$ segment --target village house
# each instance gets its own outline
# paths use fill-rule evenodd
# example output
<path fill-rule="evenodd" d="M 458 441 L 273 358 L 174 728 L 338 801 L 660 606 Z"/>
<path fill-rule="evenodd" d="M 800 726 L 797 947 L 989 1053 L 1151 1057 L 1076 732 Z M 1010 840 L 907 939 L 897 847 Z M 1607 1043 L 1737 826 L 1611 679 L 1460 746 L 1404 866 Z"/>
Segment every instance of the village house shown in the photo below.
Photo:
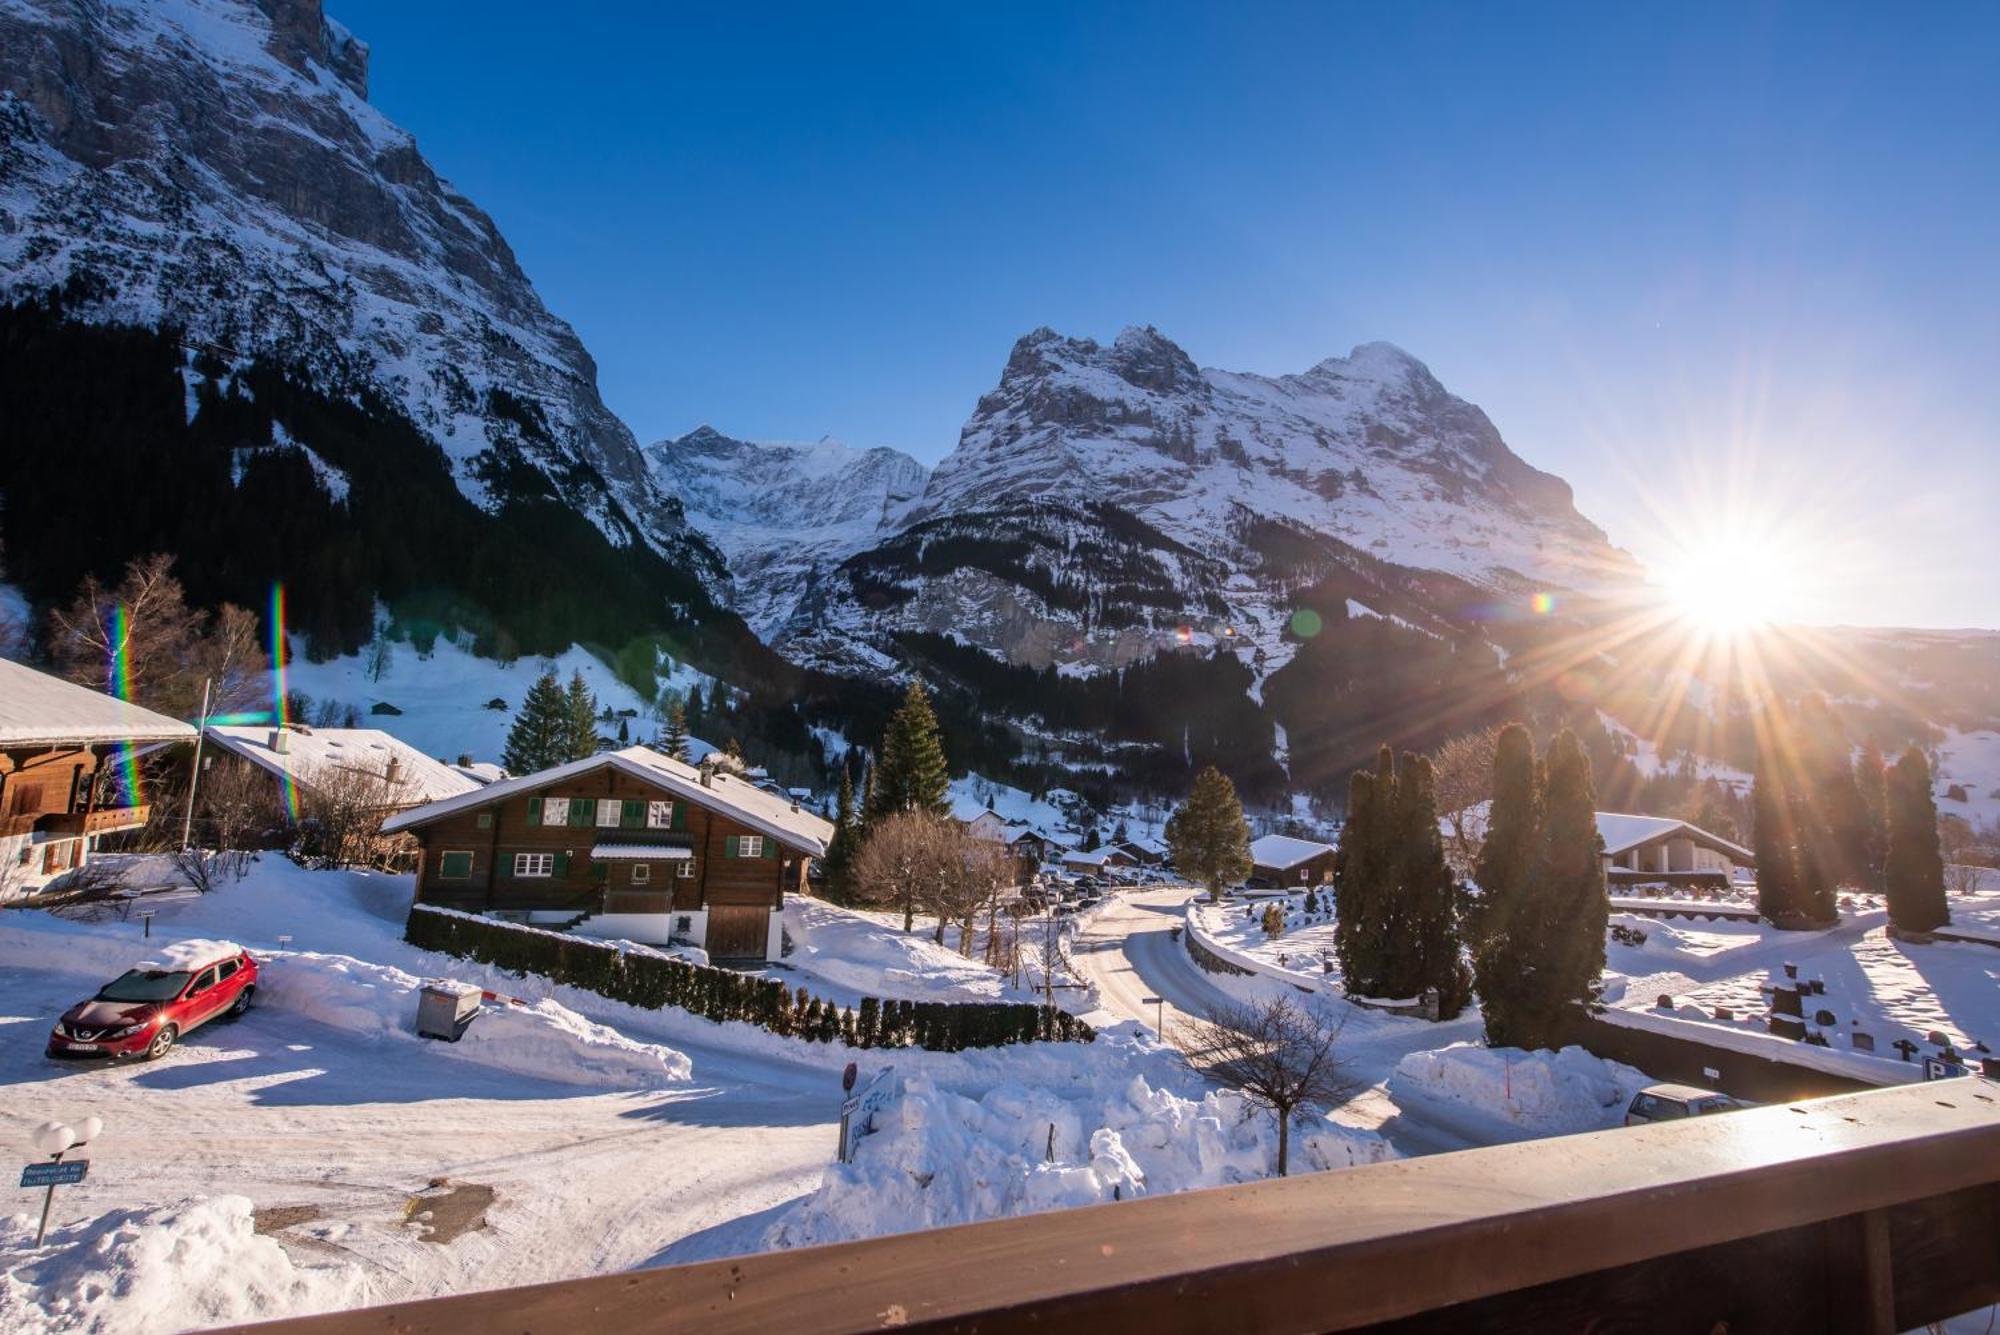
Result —
<path fill-rule="evenodd" d="M 0 658 L 0 895 L 37 887 L 85 862 L 103 836 L 145 826 L 150 810 L 114 779 L 119 752 L 126 747 L 151 747 L 196 739 L 192 726 L 11 661 Z"/>
<path fill-rule="evenodd" d="M 699 945 L 716 961 L 763 961 L 780 955 L 783 896 L 804 891 L 809 863 L 824 855 L 834 829 L 824 818 L 711 763 L 694 767 L 637 745 L 597 755 L 397 813 L 384 822 L 384 832 L 407 831 L 422 846 L 416 902 L 642 943 Z"/>
<path fill-rule="evenodd" d="M 1738 869 L 1754 869 L 1755 857 L 1750 850 L 1680 819 L 1598 811 L 1596 821 L 1602 840 L 1607 881 L 1613 886 L 1649 883 L 1676 885 L 1727 885 Z"/>
<path fill-rule="evenodd" d="M 1094 850 L 1066 850 L 1061 857 L 1062 867 L 1074 872 L 1097 873 L 1111 867 L 1129 868 L 1137 865 L 1137 859 L 1117 845 L 1106 845 Z"/>
<path fill-rule="evenodd" d="M 1252 879 L 1277 887 L 1308 886 L 1328 883 L 1332 880 L 1336 851 L 1332 844 L 1269 833 L 1251 842 Z"/>
<path fill-rule="evenodd" d="M 217 764 L 241 763 L 270 780 L 275 798 L 287 783 L 303 790 L 347 782 L 372 791 L 384 815 L 473 791 L 488 785 L 462 769 L 436 760 L 390 734 L 376 729 L 311 727 L 295 724 L 280 727 L 212 725 L 204 733 L 211 750 L 204 760 L 205 771 Z"/>

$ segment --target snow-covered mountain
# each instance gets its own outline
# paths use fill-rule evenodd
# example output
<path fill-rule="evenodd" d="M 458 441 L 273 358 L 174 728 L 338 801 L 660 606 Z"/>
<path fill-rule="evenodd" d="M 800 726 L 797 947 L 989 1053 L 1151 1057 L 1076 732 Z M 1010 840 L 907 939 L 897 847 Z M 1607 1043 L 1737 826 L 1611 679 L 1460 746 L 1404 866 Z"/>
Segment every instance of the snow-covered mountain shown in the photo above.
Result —
<path fill-rule="evenodd" d="M 1031 666 L 1111 667 L 1149 657 L 1165 643 L 1234 641 L 1252 646 L 1265 673 L 1290 656 L 1284 633 L 1298 590 L 1337 575 L 1354 592 L 1418 620 L 1452 617 L 1448 599 L 1426 601 L 1412 572 L 1440 572 L 1450 587 L 1522 602 L 1539 589 L 1599 591 L 1636 582 L 1638 567 L 1573 507 L 1569 485 L 1517 457 L 1480 409 L 1448 393 L 1419 361 L 1386 343 L 1367 344 L 1296 375 L 1272 376 L 1204 369 L 1155 328 L 1127 329 L 1108 346 L 1042 328 L 1017 341 L 996 389 L 980 399 L 953 452 L 930 473 L 913 505 L 886 505 L 880 472 L 841 455 L 807 464 L 794 448 L 698 444 L 703 489 L 732 499 L 713 505 L 690 499 L 691 519 L 729 552 L 781 571 L 783 577 L 738 597 L 757 628 L 797 660 L 837 668 L 874 670 L 902 632 L 947 634 Z M 733 498 L 762 493 L 766 474 L 804 468 L 814 509 L 747 510 Z M 815 512 L 857 517 L 792 535 L 786 525 Z M 684 453 L 685 440 L 654 447 L 654 463 Z M 915 479 L 917 466 L 903 460 L 897 482 Z"/>
<path fill-rule="evenodd" d="M 690 523 L 718 546 L 728 562 L 739 611 L 759 634 L 770 640 L 799 630 L 823 602 L 821 579 L 847 557 L 897 530 L 923 491 L 927 475 L 923 464 L 887 447 L 855 448 L 829 437 L 813 443 L 749 442 L 730 438 L 705 425 L 689 433 L 648 446 L 644 452 L 660 489 L 680 497 Z"/>
<path fill-rule="evenodd" d="M 524 477 L 578 509 L 620 546 L 641 540 L 714 583 L 722 573 L 710 549 L 687 533 L 676 501 L 656 489 L 631 433 L 598 398 L 594 363 L 568 325 L 545 308 L 490 218 L 432 170 L 412 138 L 367 103 L 368 47 L 323 15 L 320 0 L 0 0 L 0 300 L 60 293 L 65 313 L 94 322 L 178 327 L 187 345 L 232 365 L 260 355 L 306 371 L 326 390 L 368 386 L 398 405 L 447 455 L 461 491 L 491 511 L 521 491 Z"/>

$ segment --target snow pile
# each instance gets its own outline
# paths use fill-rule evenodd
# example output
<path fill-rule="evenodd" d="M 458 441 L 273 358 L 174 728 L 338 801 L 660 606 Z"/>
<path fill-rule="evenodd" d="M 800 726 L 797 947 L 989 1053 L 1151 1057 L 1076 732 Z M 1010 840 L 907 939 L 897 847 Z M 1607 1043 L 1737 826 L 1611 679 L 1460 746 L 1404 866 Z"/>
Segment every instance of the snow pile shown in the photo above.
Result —
<path fill-rule="evenodd" d="M 690 1079 L 693 1067 L 688 1057 L 672 1048 L 633 1040 L 606 1026 L 588 1020 L 551 998 L 528 1004 L 493 1003 L 485 1007 L 457 1043 L 437 1043 L 440 1054 L 517 1074 L 561 1083 L 611 1089 L 650 1089 Z M 413 1027 L 422 980 L 402 970 L 342 956 L 305 953 L 280 958 L 264 968 L 259 981 L 259 1001 L 329 1026 L 372 1037 L 417 1042 Z"/>
<path fill-rule="evenodd" d="M 1389 1092 L 1399 1103 L 1424 1100 L 1461 1106 L 1503 1126 L 1536 1136 L 1572 1134 L 1617 1125 L 1632 1095 L 1652 1082 L 1651 1077 L 1633 1067 L 1597 1058 L 1578 1046 L 1565 1047 L 1558 1052 L 1494 1049 L 1460 1042 L 1443 1048 L 1409 1053 L 1399 1061 L 1389 1081 Z"/>
<path fill-rule="evenodd" d="M 149 958 L 138 965 L 139 969 L 163 972 L 193 972 L 212 963 L 232 958 L 243 953 L 241 947 L 230 941 L 194 938 L 174 942 L 159 947 L 152 951 Z"/>
<path fill-rule="evenodd" d="M 1046 1083 L 1004 1079 L 972 1097 L 951 1092 L 927 1076 L 890 1077 L 890 1089 L 865 1112 L 850 1164 L 830 1166 L 818 1190 L 781 1217 L 765 1235 L 766 1247 L 795 1247 L 1257 1180 L 1275 1171 L 1276 1121 L 1234 1091 L 1211 1091 L 1196 1100 L 1155 1085 L 1135 1071 L 1118 1087 L 1065 1097 Z M 1396 1157 L 1388 1143 L 1373 1133 L 1315 1119 L 1310 1129 L 1294 1128 L 1293 1171 L 1347 1167 Z"/>
<path fill-rule="evenodd" d="M 0 1219 L 0 1249 L 9 1255 L 9 1265 L 0 1271 L 0 1328 L 12 1332 L 146 1332 L 193 1329 L 356 1306 L 370 1300 L 366 1285 L 357 1266 L 299 1267 L 276 1240 L 255 1233 L 251 1200 L 226 1194 L 144 1209 L 116 1210 L 97 1219 L 55 1230 L 44 1248 L 33 1250 L 34 1218 L 26 1213 Z"/>
<path fill-rule="evenodd" d="M 947 945 L 938 945 L 926 931 L 904 933 L 899 925 L 813 899 L 789 897 L 784 910 L 784 927 L 794 946 L 785 963 L 844 992 L 917 1001 L 979 1001 L 1034 1000 L 1026 993 L 1015 993 L 996 969 L 955 949 L 958 937 L 957 927 L 946 928 Z"/>

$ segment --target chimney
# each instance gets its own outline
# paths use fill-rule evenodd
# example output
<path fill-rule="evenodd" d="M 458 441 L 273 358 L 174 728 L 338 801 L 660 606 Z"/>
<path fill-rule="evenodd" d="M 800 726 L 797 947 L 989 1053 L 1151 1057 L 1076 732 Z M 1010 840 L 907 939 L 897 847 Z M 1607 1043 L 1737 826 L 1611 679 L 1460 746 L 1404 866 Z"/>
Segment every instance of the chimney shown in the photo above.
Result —
<path fill-rule="evenodd" d="M 268 741 L 269 748 L 274 754 L 285 755 L 289 753 L 289 734 L 284 728 L 273 728 L 270 733 Z"/>
<path fill-rule="evenodd" d="M 704 757 L 698 767 L 699 781 L 704 788 L 712 788 L 715 771 L 715 766 L 711 757 Z"/>
<path fill-rule="evenodd" d="M 403 766 L 399 756 L 392 754 L 388 759 L 385 770 L 387 782 L 392 786 L 398 785 L 402 782 L 403 774 Z"/>

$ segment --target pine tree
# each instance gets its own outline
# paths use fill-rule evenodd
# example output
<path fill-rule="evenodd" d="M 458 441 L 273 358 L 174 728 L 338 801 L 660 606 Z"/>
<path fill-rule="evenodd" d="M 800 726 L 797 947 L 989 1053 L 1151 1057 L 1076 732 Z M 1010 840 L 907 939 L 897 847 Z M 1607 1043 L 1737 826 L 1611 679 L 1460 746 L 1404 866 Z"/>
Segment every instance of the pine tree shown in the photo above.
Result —
<path fill-rule="evenodd" d="M 1473 877 L 1481 892 L 1468 907 L 1467 922 L 1482 997 L 1499 990 L 1500 979 L 1490 979 L 1478 960 L 1486 934 L 1505 935 L 1507 912 L 1524 898 L 1541 821 L 1540 784 L 1532 739 L 1525 726 L 1513 722 L 1496 737 L 1493 767 L 1493 795 L 1489 804 L 1486 830 Z"/>
<path fill-rule="evenodd" d="M 849 769 L 842 765 L 833 830 L 823 862 L 823 872 L 829 896 L 843 902 L 849 895 L 848 877 L 858 838 L 854 805 L 854 791 Z"/>
<path fill-rule="evenodd" d="M 1249 830 L 1232 782 L 1212 765 L 1197 774 L 1187 799 L 1168 820 L 1165 833 L 1171 859 L 1179 873 L 1208 888 L 1211 898 L 1219 898 L 1224 886 L 1241 880 L 1250 873 Z"/>
<path fill-rule="evenodd" d="M 568 751 L 568 713 L 564 694 L 553 672 L 544 672 L 528 690 L 509 733 L 502 756 L 502 765 L 515 776 L 529 774 L 563 763 L 572 758 Z"/>
<path fill-rule="evenodd" d="M 1857 791 L 1861 801 L 1864 827 L 1863 855 L 1866 871 L 1864 883 L 1866 888 L 1879 891 L 1883 888 L 1887 850 L 1886 764 L 1880 750 L 1871 741 L 1854 761 L 1854 776 Z"/>
<path fill-rule="evenodd" d="M 1351 777 L 1348 805 L 1335 860 L 1336 950 L 1346 991 L 1352 995 L 1382 996 L 1387 983 L 1386 932 L 1390 884 L 1394 876 L 1395 793 L 1392 755 L 1383 747 L 1373 771 L 1358 771 Z"/>
<path fill-rule="evenodd" d="M 873 778 L 866 815 L 869 823 L 896 812 L 915 811 L 941 816 L 949 813 L 949 773 L 938 726 L 928 693 L 920 680 L 911 681 L 902 704 L 890 720 Z"/>
<path fill-rule="evenodd" d="M 1887 843 L 1885 883 L 1891 926 L 1906 932 L 1929 932 L 1950 922 L 1931 771 L 1923 752 L 1912 745 L 1888 772 L 1886 787 Z"/>
<path fill-rule="evenodd" d="M 1789 813 L 1780 790 L 1779 768 L 1768 759 L 1760 763 L 1752 786 L 1753 851 L 1756 863 L 1756 886 L 1759 915 L 1775 924 L 1781 925 L 1794 919 L 1796 898 L 1793 843 L 1789 829 Z"/>
<path fill-rule="evenodd" d="M 1397 784 L 1400 873 L 1395 890 L 1398 911 L 1392 929 L 1399 947 L 1395 952 L 1401 971 L 1394 994 L 1411 997 L 1435 988 L 1441 1020 L 1455 1017 L 1464 1006 L 1471 980 L 1462 954 L 1455 879 L 1446 858 L 1436 804 L 1433 769 L 1427 756 L 1405 754 Z"/>
<path fill-rule="evenodd" d="M 683 763 L 690 763 L 688 746 L 689 734 L 686 711 L 682 703 L 676 702 L 671 707 L 659 738 L 658 745 L 663 754 Z"/>
<path fill-rule="evenodd" d="M 597 717 L 598 705 L 580 670 L 574 672 L 564 695 L 564 723 L 561 743 L 564 761 L 580 760 L 596 754 L 598 750 Z"/>

